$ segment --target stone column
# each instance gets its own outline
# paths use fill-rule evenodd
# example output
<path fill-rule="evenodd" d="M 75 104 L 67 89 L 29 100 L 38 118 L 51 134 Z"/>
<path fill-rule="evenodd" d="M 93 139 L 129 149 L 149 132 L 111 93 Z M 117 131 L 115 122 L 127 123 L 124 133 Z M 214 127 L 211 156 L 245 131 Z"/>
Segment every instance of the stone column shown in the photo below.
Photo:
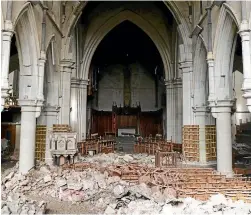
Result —
<path fill-rule="evenodd" d="M 221 100 L 216 103 L 215 102 L 215 106 L 211 107 L 211 110 L 213 115 L 216 119 L 217 144 L 217 171 L 231 177 L 233 173 L 232 168 L 232 145 L 231 124 L 231 109 L 233 105 L 233 101 L 229 100 Z"/>
<path fill-rule="evenodd" d="M 77 139 L 77 141 L 80 141 L 86 139 L 86 134 L 87 130 L 86 125 L 87 127 L 87 92 L 88 80 L 84 80 L 80 79 L 72 78 L 71 83 L 71 120 L 70 118 L 71 125 L 73 130 L 78 132 Z"/>
<path fill-rule="evenodd" d="M 208 99 L 209 103 L 215 101 L 215 82 L 214 65 L 214 61 L 213 54 L 212 52 L 208 52 L 207 59 L 208 68 L 209 82 L 209 95 Z"/>
<path fill-rule="evenodd" d="M 182 71 L 182 75 L 183 101 L 183 126 L 186 125 L 192 125 L 193 123 L 193 118 L 192 99 L 193 99 L 191 86 L 192 84 L 192 62 L 188 61 L 186 61 L 180 63 L 180 68 Z"/>
<path fill-rule="evenodd" d="M 8 96 L 7 91 L 8 93 L 9 87 L 9 80 L 8 82 L 9 70 L 10 52 L 11 39 L 14 33 L 12 29 L 12 25 L 10 25 L 10 28 L 2 31 L 2 52 L 1 73 L 1 111 L 3 110 L 4 106 L 5 100 Z"/>
<path fill-rule="evenodd" d="M 59 100 L 61 100 L 60 107 L 61 105 L 60 114 L 60 118 L 59 123 L 61 124 L 65 124 L 69 125 L 70 123 L 70 98 L 71 92 L 70 94 L 71 87 L 70 89 L 71 81 L 71 72 L 73 64 L 72 62 L 68 61 L 61 61 L 61 96 L 60 94 L 61 99 Z"/>
<path fill-rule="evenodd" d="M 49 140 L 50 133 L 52 130 L 53 124 L 57 124 L 57 117 L 59 110 L 57 107 L 53 106 L 45 106 L 42 113 L 46 120 L 46 122 L 44 123 L 42 123 L 46 125 L 46 131 L 47 129 L 46 135 L 46 139 L 45 156 L 45 162 L 50 165 L 53 164 L 53 159 L 51 155 L 50 148 L 50 138 Z"/>
<path fill-rule="evenodd" d="M 239 33 L 241 37 L 242 41 L 242 49 L 243 69 L 243 79 L 244 77 L 242 88 L 244 92 L 243 97 L 247 99 L 247 106 L 250 112 L 251 112 L 251 61 L 250 38 L 250 31 L 247 20 L 243 20 L 240 26 L 240 30 Z"/>
<path fill-rule="evenodd" d="M 173 139 L 173 122 L 175 115 L 174 117 L 173 110 L 174 112 L 173 107 L 174 107 L 173 104 L 173 83 L 170 79 L 170 81 L 166 81 L 166 114 L 166 139 L 169 140 Z"/>
<path fill-rule="evenodd" d="M 87 130 L 86 125 L 87 127 L 87 92 L 88 80 L 80 80 L 79 91 L 79 107 L 80 107 L 78 112 L 79 116 L 78 120 L 79 130 L 79 134 L 81 139 L 86 139 L 86 134 Z"/>
<path fill-rule="evenodd" d="M 194 108 L 194 109 L 196 125 L 199 125 L 199 161 L 201 164 L 205 164 L 207 163 L 206 156 L 206 135 L 205 137 L 206 133 L 205 126 L 207 123 L 207 115 L 210 114 L 209 108 L 208 108 L 205 106 L 197 107 L 199 106 L 195 107 Z"/>
<path fill-rule="evenodd" d="M 26 173 L 35 166 L 35 143 L 36 121 L 36 115 L 37 107 L 41 107 L 42 106 L 42 102 L 38 104 L 37 101 L 33 100 L 19 100 L 19 104 L 21 107 L 21 127 L 20 146 L 19 167 L 20 174 L 21 173 Z"/>
<path fill-rule="evenodd" d="M 176 105 L 175 106 L 175 122 L 176 120 L 175 127 L 175 142 L 181 144 L 182 142 L 182 105 L 182 81 L 179 77 L 178 79 L 175 79 L 174 84 L 175 93 L 175 97 L 174 97 Z"/>
<path fill-rule="evenodd" d="M 70 125 L 73 131 L 78 131 L 78 124 L 77 126 L 78 120 L 78 109 L 79 111 L 78 105 L 78 101 L 79 83 L 79 79 L 73 78 L 71 80 L 71 104 L 70 121 Z M 77 137 L 77 138 L 79 142 L 78 135 Z"/>
<path fill-rule="evenodd" d="M 45 67 L 46 57 L 44 52 L 42 50 L 41 52 L 41 56 L 39 60 L 38 73 L 38 99 L 43 100 L 44 100 L 44 91 L 43 93 L 44 85 L 44 75 Z"/>

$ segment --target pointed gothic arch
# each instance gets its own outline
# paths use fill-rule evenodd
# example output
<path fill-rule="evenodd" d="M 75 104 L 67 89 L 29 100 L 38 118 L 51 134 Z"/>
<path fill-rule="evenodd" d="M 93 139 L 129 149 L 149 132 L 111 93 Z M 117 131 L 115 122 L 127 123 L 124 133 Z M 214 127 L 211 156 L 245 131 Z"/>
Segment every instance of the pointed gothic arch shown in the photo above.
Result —
<path fill-rule="evenodd" d="M 105 22 L 100 24 L 100 26 L 95 26 L 96 30 L 92 34 L 91 38 L 86 45 L 82 61 L 83 63 L 81 67 L 81 78 L 87 80 L 90 66 L 92 58 L 98 46 L 102 40 L 113 28 L 117 26 L 124 21 L 129 21 L 136 25 L 148 35 L 154 43 L 158 50 L 162 59 L 165 71 L 165 76 L 167 80 L 171 75 L 171 65 L 170 54 L 169 49 L 164 40 L 153 26 L 139 15 L 129 10 L 125 10 L 120 12 L 115 16 L 112 17 Z"/>

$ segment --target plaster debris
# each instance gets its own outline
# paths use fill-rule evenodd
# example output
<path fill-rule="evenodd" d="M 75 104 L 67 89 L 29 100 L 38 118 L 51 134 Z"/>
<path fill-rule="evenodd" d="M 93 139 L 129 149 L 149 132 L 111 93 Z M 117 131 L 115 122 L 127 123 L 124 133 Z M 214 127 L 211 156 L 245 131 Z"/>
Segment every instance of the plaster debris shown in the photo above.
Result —
<path fill-rule="evenodd" d="M 137 156 L 133 155 L 124 159 L 124 155 L 111 154 L 111 156 L 101 155 L 97 156 L 93 156 L 94 162 L 90 163 L 87 162 L 74 166 L 79 169 L 46 166 L 44 163 L 39 163 L 37 167 L 25 175 L 18 174 L 16 167 L 2 177 L 2 214 L 18 213 L 33 214 L 41 214 L 45 212 L 46 204 L 24 199 L 28 196 L 35 196 L 46 199 L 52 198 L 56 200 L 61 204 L 67 203 L 72 204 L 82 204 L 87 203 L 91 207 L 98 208 L 100 213 L 111 214 L 193 214 L 209 214 L 221 212 L 227 213 L 228 212 L 245 215 L 251 212 L 251 205 L 243 202 L 233 202 L 221 194 L 213 196 L 207 201 L 198 201 L 192 198 L 177 199 L 178 196 L 177 189 L 171 186 L 180 176 L 183 181 L 186 180 L 177 173 L 173 174 L 168 170 L 159 170 L 150 165 L 141 165 L 144 161 L 151 162 L 148 156 L 142 155 Z M 89 156 L 84 159 L 90 159 Z M 125 164 L 126 160 L 130 161 Z M 19 202 L 23 202 L 21 206 Z M 110 158 L 114 159 L 112 162 Z"/>
<path fill-rule="evenodd" d="M 46 206 L 46 202 L 42 201 L 39 202 L 35 201 L 28 200 L 23 194 L 15 193 L 13 193 L 9 195 L 9 196 L 6 200 L 2 200 L 1 210 L 1 214 L 44 214 L 45 212 Z"/>

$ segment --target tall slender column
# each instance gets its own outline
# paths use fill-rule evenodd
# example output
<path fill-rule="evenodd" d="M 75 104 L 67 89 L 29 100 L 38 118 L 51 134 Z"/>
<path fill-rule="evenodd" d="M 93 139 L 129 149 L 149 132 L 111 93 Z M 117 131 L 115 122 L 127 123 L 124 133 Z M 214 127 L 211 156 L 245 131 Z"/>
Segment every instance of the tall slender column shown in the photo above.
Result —
<path fill-rule="evenodd" d="M 41 44 L 41 50 L 39 62 L 38 79 L 38 99 L 44 100 L 44 94 L 43 90 L 44 86 L 44 74 L 46 58 L 45 50 L 46 36 L 46 9 L 43 10 L 42 27 Z"/>
<path fill-rule="evenodd" d="M 39 60 L 38 75 L 38 99 L 43 100 L 44 100 L 44 91 L 43 93 L 44 85 L 44 77 L 45 65 L 46 59 L 45 54 L 42 50 L 41 52 L 41 56 Z"/>
<path fill-rule="evenodd" d="M 88 80 L 82 80 L 80 81 L 79 94 L 79 106 L 80 108 L 78 112 L 80 116 L 78 122 L 80 126 L 79 134 L 81 138 L 82 139 L 86 139 L 87 125 L 87 92 Z"/>
<path fill-rule="evenodd" d="M 177 92 L 177 88 L 175 86 L 175 81 L 173 81 L 172 98 L 171 96 L 172 112 L 172 116 L 173 114 L 172 121 L 172 141 L 176 143 L 177 139 L 176 136 L 176 126 L 177 122 L 176 124 L 177 118 L 176 119 L 177 111 L 177 96 L 176 98 Z"/>
<path fill-rule="evenodd" d="M 73 130 L 74 131 L 78 131 L 78 100 L 79 86 L 80 82 L 79 79 L 73 78 L 71 80 L 71 104 L 70 121 L 70 125 Z M 79 142 L 79 135 L 77 135 L 77 138 Z"/>
<path fill-rule="evenodd" d="M 206 133 L 205 129 L 206 129 L 205 125 L 207 124 L 206 119 L 207 115 L 209 111 L 207 107 L 203 106 L 199 107 L 194 107 L 195 119 L 196 126 L 197 125 L 199 125 L 199 160 L 201 164 L 205 164 L 207 162 L 206 157 Z"/>
<path fill-rule="evenodd" d="M 60 124 L 65 124 L 69 125 L 70 123 L 70 93 L 71 87 L 70 89 L 71 81 L 71 72 L 73 64 L 72 62 L 68 61 L 62 61 L 61 64 L 61 96 L 60 94 L 61 100 L 60 119 L 60 121 L 59 119 Z"/>
<path fill-rule="evenodd" d="M 12 13 L 13 3 L 12 1 L 8 1 L 7 4 L 6 19 L 4 24 L 4 28 L 2 31 L 2 50 L 1 57 L 2 55 L 2 60 L 1 65 L 2 63 L 1 70 L 1 112 L 4 108 L 5 99 L 8 97 L 7 91 L 8 93 L 9 87 L 8 77 L 9 75 L 9 67 L 10 55 L 10 51 L 11 39 L 14 33 L 13 25 L 11 19 L 12 21 Z"/>
<path fill-rule="evenodd" d="M 70 120 L 73 131 L 74 130 L 78 132 L 77 139 L 77 141 L 82 141 L 80 140 L 86 139 L 86 134 L 87 130 L 86 125 L 87 127 L 87 92 L 88 80 L 84 80 L 80 79 L 72 78 L 71 83 L 71 116 Z"/>
<path fill-rule="evenodd" d="M 212 52 L 208 52 L 207 59 L 208 67 L 209 83 L 209 95 L 208 99 L 209 103 L 214 102 L 215 100 L 215 83 L 214 66 L 214 61 L 213 54 Z"/>
<path fill-rule="evenodd" d="M 179 79 L 175 79 L 174 83 L 175 93 L 175 104 L 176 102 L 175 109 L 175 122 L 176 120 L 175 127 L 175 142 L 178 143 L 182 143 L 182 81 L 179 77 Z"/>
<path fill-rule="evenodd" d="M 43 110 L 42 114 L 46 121 L 46 122 L 42 124 L 45 124 L 46 126 L 46 139 L 45 156 L 45 162 L 48 164 L 53 164 L 53 159 L 50 150 L 50 133 L 52 130 L 53 124 L 57 124 L 57 115 L 59 111 L 56 106 L 47 106 L 43 108 Z"/>
<path fill-rule="evenodd" d="M 7 93 L 9 89 L 9 80 L 8 82 L 9 70 L 10 52 L 11 39 L 13 35 L 14 31 L 13 33 L 12 29 L 8 29 L 10 30 L 3 30 L 2 33 L 2 50 L 1 75 L 1 111 L 3 110 L 4 106 L 5 99 L 6 99 L 8 95 Z"/>
<path fill-rule="evenodd" d="M 186 61 L 180 63 L 180 68 L 182 71 L 182 76 L 183 94 L 183 125 L 192 125 L 193 123 L 193 118 L 192 99 L 192 93 L 191 89 L 192 81 L 192 62 L 188 61 Z"/>
<path fill-rule="evenodd" d="M 175 115 L 174 117 L 173 110 L 173 85 L 172 81 L 167 81 L 166 84 L 166 136 L 167 140 L 170 140 L 174 138 L 173 135 L 173 122 Z"/>
<path fill-rule="evenodd" d="M 231 109 L 233 105 L 233 101 L 227 100 L 220 100 L 222 101 L 217 101 L 216 106 L 212 107 L 211 110 L 213 114 L 213 115 L 216 119 L 217 137 L 217 170 L 222 173 L 227 175 L 228 176 L 232 176 L 233 172 L 232 171 L 232 145 L 231 124 Z"/>
<path fill-rule="evenodd" d="M 35 143 L 36 121 L 36 114 L 37 108 L 38 106 L 42 106 L 42 103 L 38 104 L 36 101 L 32 100 L 19 100 L 19 104 L 21 107 L 21 127 L 20 146 L 19 167 L 19 171 L 22 173 L 26 173 L 35 166 Z"/>
<path fill-rule="evenodd" d="M 242 49 L 243 69 L 243 83 L 242 88 L 244 92 L 243 97 L 247 99 L 247 106 L 250 112 L 251 112 L 251 69 L 251 62 L 250 39 L 250 31 L 247 20 L 243 20 L 241 24 L 239 33 L 241 37 L 242 41 Z M 243 4 L 245 1 L 241 3 Z"/>

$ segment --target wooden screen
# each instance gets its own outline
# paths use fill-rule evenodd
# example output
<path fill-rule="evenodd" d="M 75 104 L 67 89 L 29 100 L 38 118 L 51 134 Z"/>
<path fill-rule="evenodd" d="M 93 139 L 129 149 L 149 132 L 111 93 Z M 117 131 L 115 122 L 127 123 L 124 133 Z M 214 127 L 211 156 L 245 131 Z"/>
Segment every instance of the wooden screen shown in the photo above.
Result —
<path fill-rule="evenodd" d="M 113 132 L 117 133 L 117 129 L 120 128 L 132 128 L 132 127 L 137 129 L 139 122 L 140 128 L 139 134 L 144 137 L 151 135 L 150 134 L 154 136 L 157 134 L 161 134 L 163 133 L 162 122 L 162 111 L 150 112 L 142 112 L 139 117 L 136 115 L 116 115 L 116 130 L 115 132 L 113 127 L 114 125 L 112 114 L 112 112 L 108 112 L 92 110 L 92 118 L 91 133 L 98 133 L 98 134 L 103 136 L 106 132 Z"/>
<path fill-rule="evenodd" d="M 112 125 L 112 113 L 110 112 L 97 111 L 93 110 L 92 113 L 92 118 L 91 133 L 97 133 L 102 136 L 105 135 L 105 132 L 112 132 L 113 130 Z"/>
<path fill-rule="evenodd" d="M 133 115 L 118 115 L 117 118 L 117 128 L 128 128 L 135 127 L 136 129 L 137 125 L 137 116 Z"/>
<path fill-rule="evenodd" d="M 140 135 L 144 137 L 151 135 L 154 136 L 157 134 L 161 134 L 163 133 L 162 122 L 162 113 L 156 114 L 154 114 L 150 112 L 142 112 L 140 118 Z"/>

